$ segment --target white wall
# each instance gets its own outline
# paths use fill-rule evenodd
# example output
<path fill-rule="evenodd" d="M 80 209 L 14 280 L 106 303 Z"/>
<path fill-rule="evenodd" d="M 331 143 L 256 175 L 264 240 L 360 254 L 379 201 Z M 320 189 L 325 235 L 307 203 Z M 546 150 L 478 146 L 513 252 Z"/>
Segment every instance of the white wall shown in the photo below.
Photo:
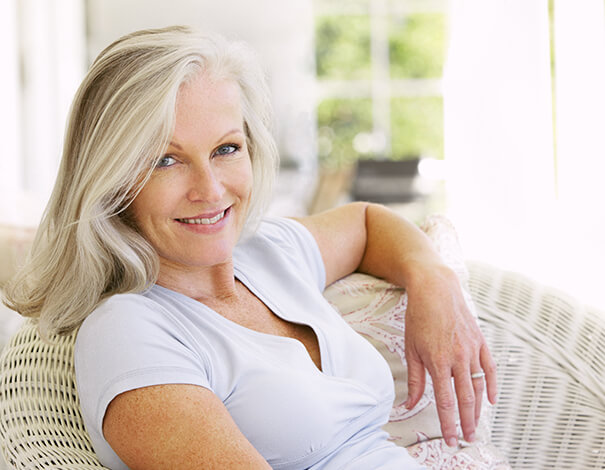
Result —
<path fill-rule="evenodd" d="M 0 195 L 5 201 L 8 195 L 17 191 L 21 177 L 20 141 L 18 137 L 20 132 L 19 119 L 19 107 L 18 103 L 19 87 L 17 36 L 17 9 L 15 0 L 5 0 L 0 3 L 0 45 L 0 61 L 3 65 L 3 72 L 0 76 L 0 100 L 5 111 L 0 114 L 0 139 L 3 143 L 4 155 L 0 169 Z"/>
<path fill-rule="evenodd" d="M 0 92 L 3 106 L 7 105 L 8 112 L 3 112 L 0 131 L 5 152 L 0 162 L 0 222 L 22 225 L 35 225 L 38 221 L 50 192 L 59 163 L 66 115 L 73 95 L 84 73 L 85 65 L 84 40 L 84 0 L 1 0 L 0 5 L 0 31 L 2 70 Z"/>

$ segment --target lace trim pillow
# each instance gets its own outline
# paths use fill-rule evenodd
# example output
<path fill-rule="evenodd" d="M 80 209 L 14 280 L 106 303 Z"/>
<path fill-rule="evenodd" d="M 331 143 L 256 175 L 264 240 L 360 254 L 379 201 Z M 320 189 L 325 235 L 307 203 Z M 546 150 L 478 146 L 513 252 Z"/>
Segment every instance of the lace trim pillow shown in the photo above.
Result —
<path fill-rule="evenodd" d="M 390 365 L 395 385 L 396 396 L 388 424 L 384 427 L 396 444 L 407 447 L 411 455 L 429 468 L 440 469 L 476 469 L 503 470 L 509 468 L 504 459 L 489 443 L 489 404 L 484 396 L 482 413 L 476 433 L 477 439 L 475 443 L 469 444 L 462 441 L 458 448 L 450 449 L 442 439 L 431 379 L 428 373 L 423 397 L 413 409 L 407 410 L 403 404 L 407 396 L 407 371 L 404 348 L 404 321 L 408 298 L 404 290 L 385 281 L 367 275 L 356 273 L 338 281 L 327 288 L 324 294 L 327 299 L 356 331 L 366 337 L 379 351 Z M 436 215 L 426 219 L 421 228 L 432 241 L 445 263 L 457 273 L 461 282 L 466 300 L 476 318 L 476 312 L 467 288 L 468 274 L 455 229 L 449 220 L 442 216 Z"/>

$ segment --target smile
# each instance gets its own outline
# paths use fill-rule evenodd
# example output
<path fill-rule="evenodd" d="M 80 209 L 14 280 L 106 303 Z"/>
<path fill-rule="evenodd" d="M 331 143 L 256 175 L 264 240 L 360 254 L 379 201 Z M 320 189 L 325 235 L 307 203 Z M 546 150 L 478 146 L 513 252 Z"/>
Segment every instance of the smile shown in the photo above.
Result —
<path fill-rule="evenodd" d="M 227 211 L 224 211 L 211 218 L 191 218 L 175 219 L 179 222 L 189 224 L 213 225 L 223 219 Z"/>

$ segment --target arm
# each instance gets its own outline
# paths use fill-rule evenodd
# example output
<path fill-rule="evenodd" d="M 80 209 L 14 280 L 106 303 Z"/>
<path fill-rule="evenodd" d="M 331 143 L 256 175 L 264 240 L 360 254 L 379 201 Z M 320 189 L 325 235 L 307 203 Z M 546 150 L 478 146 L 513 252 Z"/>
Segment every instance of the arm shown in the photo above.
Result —
<path fill-rule="evenodd" d="M 116 453 L 129 468 L 150 470 L 167 468 L 190 469 L 270 469 L 268 464 L 239 430 L 221 401 L 208 389 L 192 385 L 177 384 L 153 386 L 137 389 L 118 395 L 109 405 L 103 421 L 103 433 L 107 441 Z"/>
<path fill-rule="evenodd" d="M 425 368 L 430 372 L 433 381 L 443 436 L 450 445 L 456 444 L 455 405 L 457 400 L 464 437 L 472 442 L 480 411 L 484 380 L 471 380 L 471 373 L 484 370 L 489 400 L 494 403 L 496 396 L 496 381 L 495 366 L 483 337 L 466 305 L 458 279 L 451 269 L 445 266 L 425 235 L 411 223 L 382 206 L 365 203 L 355 203 L 298 220 L 310 230 L 317 242 L 325 264 L 328 284 L 355 271 L 371 274 L 406 288 L 408 295 L 405 332 L 406 358 L 408 365 L 408 399 L 405 406 L 412 408 L 421 398 L 425 385 Z M 454 377 L 454 390 L 450 380 Z"/>

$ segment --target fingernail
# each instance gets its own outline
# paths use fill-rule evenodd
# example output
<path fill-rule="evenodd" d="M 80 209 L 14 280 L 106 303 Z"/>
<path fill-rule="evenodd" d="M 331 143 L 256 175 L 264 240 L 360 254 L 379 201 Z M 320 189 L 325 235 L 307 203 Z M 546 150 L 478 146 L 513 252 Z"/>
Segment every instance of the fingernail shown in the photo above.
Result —
<path fill-rule="evenodd" d="M 447 445 L 450 447 L 456 447 L 458 443 L 456 438 L 455 437 L 451 437 L 447 439 Z"/>
<path fill-rule="evenodd" d="M 470 434 L 467 439 L 468 442 L 474 442 L 476 437 L 474 432 Z"/>

